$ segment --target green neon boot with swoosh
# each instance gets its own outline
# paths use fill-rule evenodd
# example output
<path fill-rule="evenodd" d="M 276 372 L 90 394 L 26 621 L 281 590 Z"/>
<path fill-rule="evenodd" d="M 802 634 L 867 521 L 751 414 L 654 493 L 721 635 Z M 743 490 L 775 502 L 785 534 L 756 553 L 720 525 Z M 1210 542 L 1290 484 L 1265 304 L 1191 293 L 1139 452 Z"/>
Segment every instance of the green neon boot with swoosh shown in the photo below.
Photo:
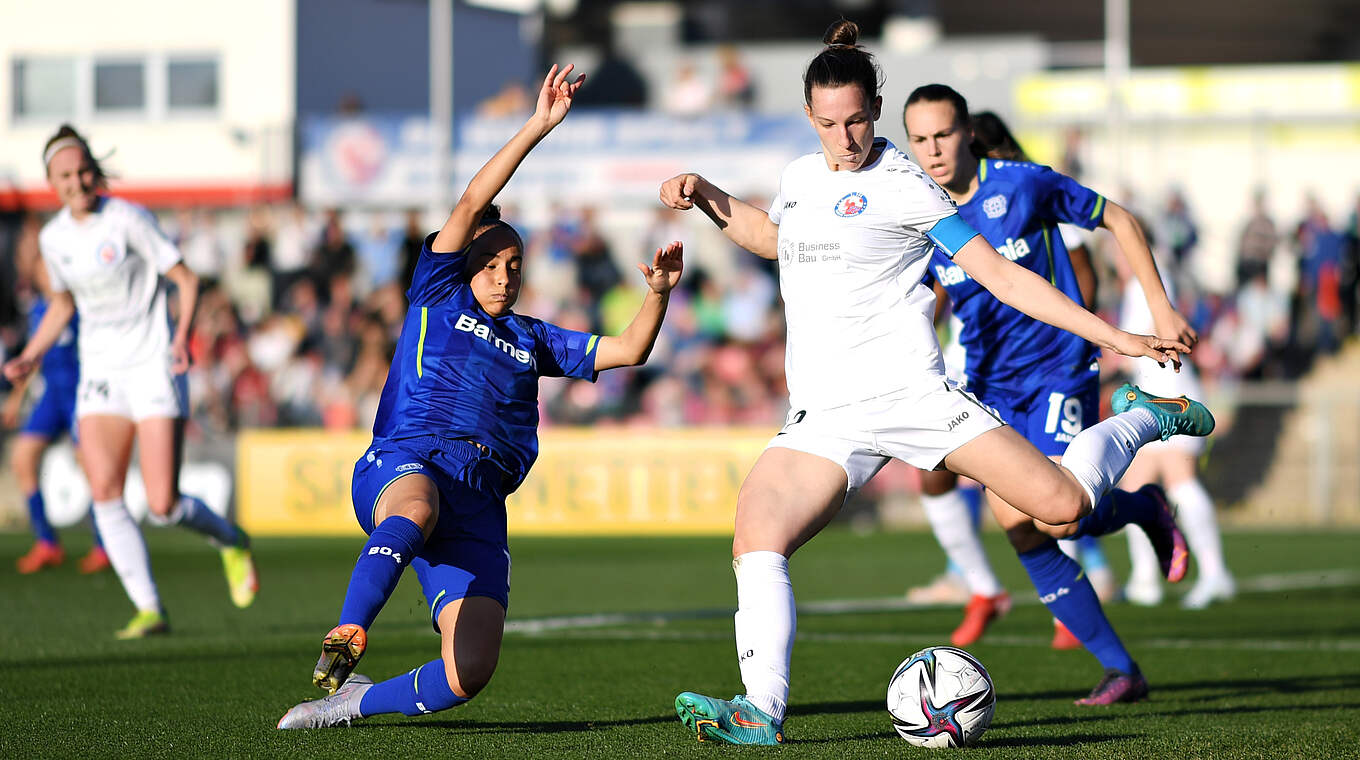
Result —
<path fill-rule="evenodd" d="M 777 721 L 753 705 L 743 696 L 735 696 L 731 701 L 712 698 L 690 692 L 683 692 L 675 699 L 676 712 L 684 724 L 695 732 L 700 742 L 712 739 L 738 745 L 781 745 L 785 743 L 781 720 Z"/>
<path fill-rule="evenodd" d="M 1215 428 L 1215 419 L 1204 405 L 1185 396 L 1173 398 L 1153 396 L 1126 382 L 1111 395 L 1111 409 L 1117 415 L 1135 407 L 1145 409 L 1153 415 L 1157 422 L 1162 440 L 1166 440 L 1175 435 L 1208 436 Z"/>

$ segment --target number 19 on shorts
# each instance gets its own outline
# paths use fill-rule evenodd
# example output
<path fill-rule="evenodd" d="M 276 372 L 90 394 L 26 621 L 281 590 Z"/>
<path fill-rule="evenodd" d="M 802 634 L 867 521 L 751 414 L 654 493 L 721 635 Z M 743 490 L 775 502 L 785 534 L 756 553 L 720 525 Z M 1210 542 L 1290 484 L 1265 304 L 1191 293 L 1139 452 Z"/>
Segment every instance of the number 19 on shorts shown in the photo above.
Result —
<path fill-rule="evenodd" d="M 1055 440 L 1062 442 L 1070 442 L 1083 428 L 1083 407 L 1081 399 L 1075 396 L 1068 396 L 1062 393 L 1054 392 L 1049 395 L 1044 433 L 1054 435 Z"/>

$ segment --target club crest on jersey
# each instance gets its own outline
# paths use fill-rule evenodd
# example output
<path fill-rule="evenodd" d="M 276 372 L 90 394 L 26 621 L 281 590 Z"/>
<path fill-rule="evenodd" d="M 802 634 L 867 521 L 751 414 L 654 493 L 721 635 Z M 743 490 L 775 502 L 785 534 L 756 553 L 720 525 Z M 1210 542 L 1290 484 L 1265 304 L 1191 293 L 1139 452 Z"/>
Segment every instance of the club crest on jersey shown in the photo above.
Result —
<path fill-rule="evenodd" d="M 1004 195 L 998 194 L 985 199 L 982 204 L 982 208 L 988 219 L 996 219 L 1005 215 L 1007 211 L 1007 200 Z"/>
<path fill-rule="evenodd" d="M 836 215 L 843 217 L 851 217 L 856 216 L 864 212 L 867 207 L 867 199 L 862 193 L 852 192 L 839 199 L 834 208 Z"/>
<path fill-rule="evenodd" d="M 115 246 L 112 242 L 106 241 L 99 246 L 97 254 L 98 258 L 101 263 L 106 265 L 113 264 L 116 260 L 118 256 L 118 252 Z"/>

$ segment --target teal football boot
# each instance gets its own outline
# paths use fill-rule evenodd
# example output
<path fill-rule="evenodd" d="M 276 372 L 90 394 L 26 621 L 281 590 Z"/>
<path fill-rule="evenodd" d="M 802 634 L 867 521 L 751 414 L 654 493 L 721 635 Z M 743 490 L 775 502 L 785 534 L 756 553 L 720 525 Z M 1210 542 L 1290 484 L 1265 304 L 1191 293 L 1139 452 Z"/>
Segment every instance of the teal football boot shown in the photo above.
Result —
<path fill-rule="evenodd" d="M 1162 440 L 1166 440 L 1175 435 L 1208 436 L 1215 427 L 1214 417 L 1205 406 L 1184 396 L 1173 398 L 1153 396 L 1126 382 L 1111 395 L 1111 406 L 1114 413 L 1119 414 L 1136 407 L 1148 410 L 1157 421 Z"/>
<path fill-rule="evenodd" d="M 730 701 L 712 698 L 690 692 L 683 692 L 676 698 L 675 705 L 677 713 L 684 724 L 696 733 L 698 740 L 714 739 L 736 745 L 780 745 L 785 743 L 781 720 L 777 721 L 753 705 L 743 696 L 736 696 Z"/>

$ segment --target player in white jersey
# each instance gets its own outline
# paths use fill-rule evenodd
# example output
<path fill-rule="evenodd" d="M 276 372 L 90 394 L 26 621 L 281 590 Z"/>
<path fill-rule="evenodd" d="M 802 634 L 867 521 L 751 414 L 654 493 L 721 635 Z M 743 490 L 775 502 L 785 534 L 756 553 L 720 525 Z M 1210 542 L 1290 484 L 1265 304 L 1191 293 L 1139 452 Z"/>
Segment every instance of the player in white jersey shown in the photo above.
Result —
<path fill-rule="evenodd" d="M 1224 559 L 1221 539 L 1212 499 L 1197 476 L 1197 462 L 1205 447 L 1205 438 L 1176 436 L 1166 441 L 1157 441 L 1141 449 L 1119 485 L 1125 489 L 1135 489 L 1147 483 L 1159 482 L 1178 509 L 1178 518 L 1199 569 L 1199 578 L 1182 600 L 1182 607 L 1200 610 L 1216 601 L 1231 599 L 1235 594 L 1235 583 Z M 1161 603 L 1163 587 L 1154 552 L 1146 535 L 1134 525 L 1127 530 L 1131 562 L 1130 577 L 1124 594 L 1130 602 L 1149 606 Z M 1185 362 L 1180 373 L 1169 372 L 1153 362 L 1132 359 L 1132 382 L 1154 394 L 1198 397 L 1202 393 L 1196 372 L 1191 364 Z M 1129 277 L 1125 285 L 1120 315 L 1120 328 L 1133 331 L 1148 329 L 1153 320 L 1137 278 Z M 1162 266 L 1164 288 L 1174 298 L 1172 282 Z"/>
<path fill-rule="evenodd" d="M 891 457 L 928 469 L 943 466 L 979 481 L 1059 536 L 1070 535 L 1123 473 L 1137 447 L 1160 436 L 1160 426 L 1204 435 L 1213 426 L 1207 410 L 1197 404 L 1163 410 L 1135 391 L 1120 413 L 1077 434 L 1062 465 L 1052 462 L 980 403 L 946 381 L 932 322 L 935 298 L 920 280 L 933 246 L 941 246 L 960 267 L 1011 305 L 1117 352 L 1171 362 L 1190 349 L 1180 342 L 1124 333 L 1077 305 L 1043 279 L 1005 259 L 961 220 L 947 194 L 889 142 L 874 137 L 874 122 L 881 113 L 880 73 L 872 57 L 857 46 L 858 26 L 841 20 L 828 31 L 825 47 L 804 74 L 805 110 L 824 150 L 792 162 L 783 173 L 778 194 L 768 213 L 734 198 L 696 174 L 681 174 L 662 184 L 661 202 L 674 209 L 700 208 L 733 241 L 763 258 L 778 260 L 788 329 L 786 367 L 791 406 L 788 422 L 757 460 L 738 496 L 733 553 L 737 584 L 736 643 L 746 693 L 725 701 L 686 691 L 676 698 L 677 715 L 700 736 L 738 744 L 781 744 L 789 689 L 789 669 L 796 617 L 787 559 L 832 519 L 848 493 L 860 487 Z"/>
<path fill-rule="evenodd" d="M 196 498 L 179 492 L 178 481 L 186 413 L 184 373 L 189 367 L 188 335 L 196 303 L 198 281 L 143 207 L 106 195 L 106 178 L 83 137 L 66 124 L 46 144 L 43 156 L 49 182 L 64 207 L 40 232 L 40 246 L 53 295 L 49 309 L 22 353 L 4 365 L 5 376 L 14 381 L 30 375 L 79 309 L 82 323 L 78 344 L 80 375 L 76 403 L 81 461 L 92 491 L 94 515 L 111 562 L 138 613 L 116 636 L 134 639 L 169 629 L 151 571 L 144 539 L 122 500 L 133 444 L 136 438 L 151 522 L 160 525 L 178 524 L 203 534 L 221 549 L 232 601 L 243 608 L 252 602 L 258 585 L 245 533 Z M 172 335 L 166 299 L 166 281 L 176 284 L 180 318 Z"/>

